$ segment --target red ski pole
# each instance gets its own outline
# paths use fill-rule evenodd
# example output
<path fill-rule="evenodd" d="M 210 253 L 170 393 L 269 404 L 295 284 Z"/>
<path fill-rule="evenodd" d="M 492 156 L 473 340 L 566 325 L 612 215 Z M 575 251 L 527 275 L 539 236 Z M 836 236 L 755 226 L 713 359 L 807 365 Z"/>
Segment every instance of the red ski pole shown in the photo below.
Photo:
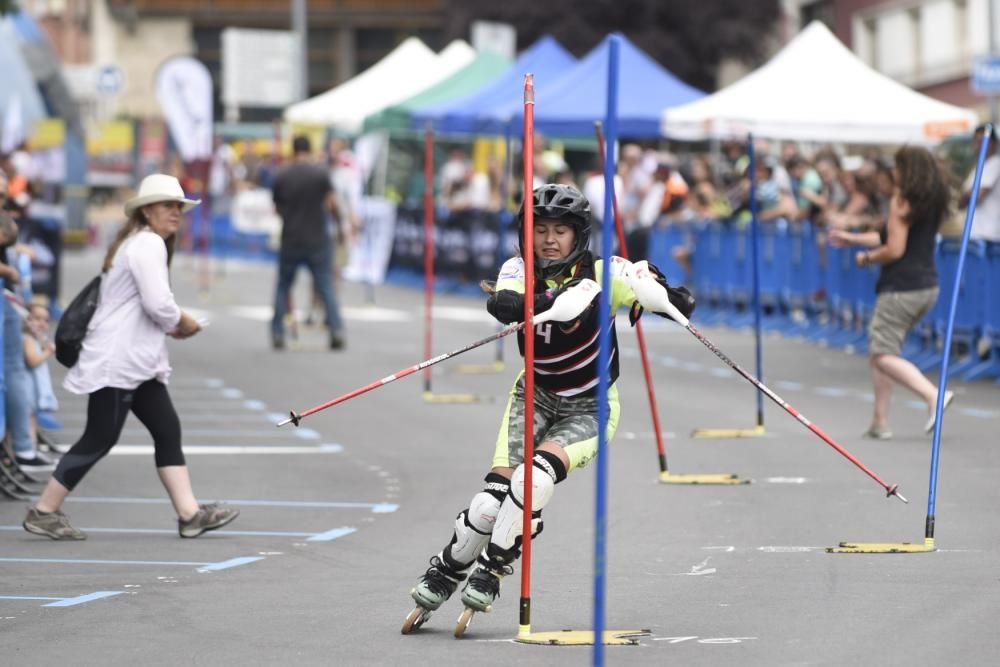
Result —
<path fill-rule="evenodd" d="M 652 376 L 642 324 L 637 321 L 635 327 L 645 380 L 647 388 L 651 414 L 661 473 L 668 471 L 665 448 L 662 436 Z M 618 205 L 616 193 L 612 192 L 613 211 L 620 253 L 623 258 L 629 259 L 623 229 L 623 225 Z M 604 170 L 605 143 L 601 121 L 594 122 L 602 173 Z"/>
<path fill-rule="evenodd" d="M 641 303 L 655 304 L 651 307 L 658 312 L 665 312 L 672 319 L 684 327 L 719 358 L 731 368 L 754 385 L 761 392 L 773 401 L 879 484 L 887 491 L 887 497 L 896 496 L 904 503 L 908 503 L 907 499 L 898 492 L 898 484 L 890 485 L 813 423 L 775 393 L 762 382 L 737 364 L 726 355 L 690 323 L 688 319 L 671 304 L 666 292 L 652 277 L 644 260 L 633 265 L 635 270 L 632 282 L 632 287 Z"/>

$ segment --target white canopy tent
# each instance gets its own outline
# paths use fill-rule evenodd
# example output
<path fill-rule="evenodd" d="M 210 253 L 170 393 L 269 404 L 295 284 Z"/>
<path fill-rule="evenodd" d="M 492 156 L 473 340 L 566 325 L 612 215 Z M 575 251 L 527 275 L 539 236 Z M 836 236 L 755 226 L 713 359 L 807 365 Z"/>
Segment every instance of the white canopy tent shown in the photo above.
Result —
<path fill-rule="evenodd" d="M 374 65 L 342 84 L 320 95 L 289 106 L 285 109 L 284 119 L 289 122 L 313 125 L 331 126 L 347 133 L 356 134 L 361 131 L 364 118 L 387 107 L 398 103 L 446 78 L 471 62 L 476 53 L 465 40 L 454 40 L 438 56 L 417 37 L 410 37 Z"/>
<path fill-rule="evenodd" d="M 662 128 L 664 136 L 690 141 L 744 137 L 749 133 L 763 137 L 804 141 L 824 141 L 850 143 L 923 144 L 934 143 L 953 133 L 972 130 L 978 120 L 974 112 L 925 96 L 870 68 L 841 43 L 822 23 L 815 21 L 804 29 L 767 63 L 733 84 L 701 100 L 664 110 Z"/>

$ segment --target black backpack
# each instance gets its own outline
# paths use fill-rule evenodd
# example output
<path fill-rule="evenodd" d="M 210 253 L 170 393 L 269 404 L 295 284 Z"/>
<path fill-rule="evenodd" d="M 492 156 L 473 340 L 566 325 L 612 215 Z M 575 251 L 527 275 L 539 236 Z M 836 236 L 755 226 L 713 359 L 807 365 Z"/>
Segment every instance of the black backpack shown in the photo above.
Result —
<path fill-rule="evenodd" d="M 98 275 L 85 286 L 64 311 L 59 321 L 55 334 L 55 356 L 60 363 L 68 368 L 72 367 L 77 363 L 88 326 L 97 308 L 100 296 L 100 288 L 102 275 Z"/>

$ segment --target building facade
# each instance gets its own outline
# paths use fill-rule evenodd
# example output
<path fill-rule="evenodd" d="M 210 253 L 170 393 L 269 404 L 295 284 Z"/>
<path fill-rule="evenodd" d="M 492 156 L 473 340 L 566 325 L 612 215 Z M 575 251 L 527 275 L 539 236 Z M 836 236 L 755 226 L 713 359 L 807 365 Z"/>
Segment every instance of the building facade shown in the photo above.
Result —
<path fill-rule="evenodd" d="M 165 60 L 176 55 L 192 55 L 204 63 L 213 75 L 216 92 L 221 91 L 222 30 L 230 27 L 279 30 L 291 30 L 290 0 L 22 0 L 25 8 L 43 25 L 66 68 L 66 73 L 86 115 L 95 118 L 122 116 L 141 118 L 160 115 L 153 88 L 156 71 Z M 308 95 L 316 95 L 346 80 L 378 61 L 407 37 L 416 35 L 436 51 L 444 46 L 445 0 L 307 0 L 307 27 Z M 114 96 L 95 93 L 95 72 L 111 66 L 121 70 L 122 87 Z M 274 109 L 244 110 L 244 120 L 270 120 L 280 112 Z M 221 103 L 217 98 L 217 117 L 221 117 Z"/>

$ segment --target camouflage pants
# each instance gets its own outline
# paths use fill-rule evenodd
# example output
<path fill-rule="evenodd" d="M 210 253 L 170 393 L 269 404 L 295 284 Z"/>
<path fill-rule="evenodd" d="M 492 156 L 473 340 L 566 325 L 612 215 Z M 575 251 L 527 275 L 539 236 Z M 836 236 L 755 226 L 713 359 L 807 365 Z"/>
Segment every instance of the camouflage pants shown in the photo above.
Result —
<path fill-rule="evenodd" d="M 549 392 L 536 385 L 534 405 L 534 443 L 535 447 L 545 442 L 555 442 L 563 448 L 570 461 L 569 470 L 584 466 L 596 455 L 598 443 L 598 401 L 596 396 L 566 397 Z M 492 467 L 515 467 L 523 462 L 524 436 L 524 377 L 522 372 L 513 386 L 497 438 Z M 609 412 L 607 426 L 607 441 L 611 440 L 618 425 L 620 410 L 617 387 L 613 383 L 608 390 Z"/>

